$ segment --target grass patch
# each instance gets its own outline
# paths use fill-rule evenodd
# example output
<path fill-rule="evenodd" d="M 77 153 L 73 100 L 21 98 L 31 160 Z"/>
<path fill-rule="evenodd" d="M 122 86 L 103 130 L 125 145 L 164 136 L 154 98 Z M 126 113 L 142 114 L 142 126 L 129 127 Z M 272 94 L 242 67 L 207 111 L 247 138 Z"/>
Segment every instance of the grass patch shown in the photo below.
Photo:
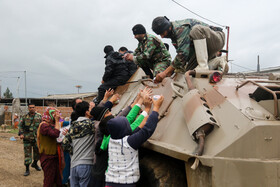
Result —
<path fill-rule="evenodd" d="M 18 134 L 18 131 L 20 130 L 16 129 L 15 129 L 11 126 L 7 126 L 6 129 L 8 133 L 17 134 Z"/>
<path fill-rule="evenodd" d="M 18 134 L 18 129 L 10 129 L 8 132 L 8 133 L 17 134 Z"/>

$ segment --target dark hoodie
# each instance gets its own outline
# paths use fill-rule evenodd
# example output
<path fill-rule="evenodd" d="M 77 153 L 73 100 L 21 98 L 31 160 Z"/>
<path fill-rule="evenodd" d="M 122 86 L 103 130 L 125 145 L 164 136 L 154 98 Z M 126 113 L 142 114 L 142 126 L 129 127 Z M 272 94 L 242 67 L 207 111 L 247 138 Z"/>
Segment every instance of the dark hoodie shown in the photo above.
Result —
<path fill-rule="evenodd" d="M 158 113 L 154 111 L 153 111 L 149 117 L 144 127 L 140 130 L 136 131 L 132 134 L 132 131 L 130 125 L 128 121 L 125 117 L 120 116 L 115 118 L 108 121 L 108 129 L 111 135 L 112 140 L 113 139 L 121 139 L 125 137 L 125 136 L 129 136 L 127 140 L 130 146 L 136 150 L 148 139 L 151 137 L 157 125 L 158 119 Z"/>
<path fill-rule="evenodd" d="M 107 168 L 108 164 L 108 151 L 107 147 L 106 150 L 103 150 L 99 147 L 101 146 L 104 134 L 100 131 L 99 124 L 101 123 L 97 122 L 99 123 L 96 123 L 96 127 L 95 146 L 95 159 L 96 159 L 95 163 L 93 167 L 93 175 L 95 179 L 100 181 L 102 182 L 100 183 L 105 182 L 105 172 Z M 129 106 L 122 111 L 117 115 L 120 116 L 125 116 L 128 114 L 131 109 L 131 107 Z M 106 107 L 110 109 L 112 108 L 112 105 L 107 105 L 112 102 L 107 101 L 105 104 L 106 105 L 99 105 Z M 107 125 L 105 124 L 106 126 L 102 128 L 107 128 Z"/>
<path fill-rule="evenodd" d="M 121 139 L 126 136 L 132 134 L 132 130 L 128 121 L 126 117 L 122 116 L 109 120 L 107 124 L 108 124 L 108 128 L 110 129 L 111 138 L 116 139 Z"/>

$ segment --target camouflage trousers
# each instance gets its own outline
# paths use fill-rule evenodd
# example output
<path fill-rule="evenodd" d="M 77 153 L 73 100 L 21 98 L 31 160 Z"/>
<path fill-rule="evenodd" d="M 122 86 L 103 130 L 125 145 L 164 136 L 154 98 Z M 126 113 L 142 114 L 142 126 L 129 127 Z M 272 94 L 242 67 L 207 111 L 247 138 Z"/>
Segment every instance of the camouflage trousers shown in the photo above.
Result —
<path fill-rule="evenodd" d="M 38 161 L 39 159 L 39 152 L 36 141 L 29 141 L 25 140 L 23 141 L 24 145 L 24 164 L 27 165 L 31 164 L 32 160 L 32 148 L 33 150 L 33 160 L 34 160 Z"/>
<path fill-rule="evenodd" d="M 225 35 L 223 31 L 215 31 L 210 28 L 206 26 L 199 25 L 195 25 L 190 32 L 190 36 L 192 40 L 198 40 L 207 38 L 206 39 L 208 56 L 209 58 L 207 59 L 210 59 L 215 56 L 216 52 L 220 51 L 224 46 L 225 42 Z"/>
<path fill-rule="evenodd" d="M 152 78 L 155 77 L 157 74 L 162 72 L 169 67 L 170 63 L 165 61 L 158 62 L 153 64 L 147 60 L 144 61 L 138 64 L 138 65 L 142 68 L 146 75 L 149 75 L 151 79 Z M 151 71 L 152 69 L 153 71 L 153 72 Z"/>

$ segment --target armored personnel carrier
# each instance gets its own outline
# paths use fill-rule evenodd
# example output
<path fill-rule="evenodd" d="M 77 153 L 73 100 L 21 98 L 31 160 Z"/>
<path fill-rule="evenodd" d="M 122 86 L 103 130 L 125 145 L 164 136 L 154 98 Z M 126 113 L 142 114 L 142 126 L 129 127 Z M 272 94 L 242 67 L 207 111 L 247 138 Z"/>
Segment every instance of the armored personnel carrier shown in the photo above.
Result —
<path fill-rule="evenodd" d="M 119 103 L 112 110 L 115 114 L 133 101 L 138 91 L 146 86 L 152 88 L 154 94 L 164 95 L 164 101 L 160 111 L 158 126 L 153 135 L 143 146 L 143 150 L 140 151 L 140 167 L 141 173 L 140 186 L 161 186 L 218 187 L 280 187 L 280 118 L 279 114 L 280 92 L 280 75 L 275 74 L 265 75 L 259 74 L 255 75 L 233 74 L 224 75 L 218 71 L 195 72 L 191 70 L 183 74 L 178 73 L 164 79 L 160 84 L 155 84 L 151 79 L 143 78 L 144 74 L 139 68 L 127 84 L 116 89 L 122 96 Z"/>

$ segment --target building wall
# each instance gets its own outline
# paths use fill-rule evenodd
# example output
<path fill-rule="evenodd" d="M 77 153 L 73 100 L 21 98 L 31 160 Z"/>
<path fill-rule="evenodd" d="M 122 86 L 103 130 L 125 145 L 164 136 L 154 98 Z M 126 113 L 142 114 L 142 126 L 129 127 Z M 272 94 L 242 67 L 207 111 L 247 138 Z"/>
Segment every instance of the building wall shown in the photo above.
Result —
<path fill-rule="evenodd" d="M 13 116 L 15 112 L 13 112 L 12 107 L 13 106 L 7 106 L 1 105 L 0 108 L 0 125 L 5 124 L 10 125 L 14 124 L 12 123 L 13 119 Z M 73 111 L 71 107 L 55 107 L 61 112 L 61 116 L 65 118 L 66 117 L 70 117 L 70 116 L 72 112 Z M 36 106 L 36 112 L 37 112 L 43 115 L 43 114 L 47 107 L 40 106 Z M 20 110 L 21 112 L 17 115 L 21 116 L 24 115 L 28 112 L 27 107 L 24 106 L 23 108 L 21 105 Z"/>

